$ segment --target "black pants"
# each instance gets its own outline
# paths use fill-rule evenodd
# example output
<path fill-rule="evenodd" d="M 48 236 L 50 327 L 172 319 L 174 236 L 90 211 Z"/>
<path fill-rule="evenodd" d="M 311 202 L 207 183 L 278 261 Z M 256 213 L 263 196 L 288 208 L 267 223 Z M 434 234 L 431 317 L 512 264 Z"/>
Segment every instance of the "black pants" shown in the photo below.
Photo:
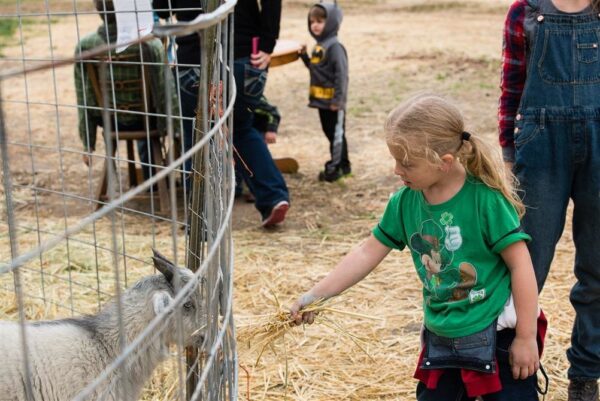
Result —
<path fill-rule="evenodd" d="M 347 169 L 351 166 L 348 157 L 347 143 L 345 133 L 345 110 L 334 111 L 322 109 L 319 109 L 319 115 L 322 129 L 330 143 L 330 154 L 331 158 L 325 165 L 325 170 L 328 172 L 332 172 L 340 168 Z"/>

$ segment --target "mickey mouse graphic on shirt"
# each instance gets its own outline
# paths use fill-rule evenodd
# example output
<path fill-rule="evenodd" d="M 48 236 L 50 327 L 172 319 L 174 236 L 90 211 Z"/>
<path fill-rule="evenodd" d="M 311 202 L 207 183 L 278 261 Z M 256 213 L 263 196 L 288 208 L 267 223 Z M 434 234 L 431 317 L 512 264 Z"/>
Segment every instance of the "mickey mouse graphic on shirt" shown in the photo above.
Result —
<path fill-rule="evenodd" d="M 417 268 L 419 275 L 425 286 L 429 291 L 433 300 L 442 302 L 463 300 L 470 296 L 470 290 L 474 287 L 477 281 L 477 273 L 474 266 L 468 262 L 462 262 L 457 266 L 453 264 L 455 253 L 462 246 L 462 238 L 459 226 L 452 226 L 453 217 L 451 213 L 446 212 L 441 214 L 440 225 L 430 218 L 422 223 L 420 232 L 412 234 L 410 241 L 410 246 L 412 250 L 420 255 L 421 265 Z"/>

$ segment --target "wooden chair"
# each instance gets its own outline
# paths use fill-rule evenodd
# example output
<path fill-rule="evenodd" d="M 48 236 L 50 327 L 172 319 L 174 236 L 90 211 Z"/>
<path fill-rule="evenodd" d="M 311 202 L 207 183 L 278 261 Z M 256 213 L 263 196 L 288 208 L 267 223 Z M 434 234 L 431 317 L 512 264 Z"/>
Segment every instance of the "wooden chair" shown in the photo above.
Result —
<path fill-rule="evenodd" d="M 119 55 L 113 55 L 110 60 L 113 64 L 121 62 L 132 63 L 119 65 L 119 68 L 134 68 L 139 70 L 139 77 L 131 79 L 110 79 L 110 66 L 106 65 L 107 82 L 103 85 L 100 81 L 99 67 L 106 58 L 97 58 L 95 63 L 86 63 L 86 69 L 91 82 L 98 105 L 104 105 L 103 90 L 108 90 L 109 103 L 117 111 L 155 112 L 154 98 L 151 87 L 151 79 L 157 79 L 148 72 L 151 67 L 138 64 L 140 60 L 139 54 L 124 53 Z M 102 178 L 97 190 L 98 208 L 102 207 L 102 202 L 107 199 L 109 163 L 114 163 L 114 158 L 119 141 L 125 141 L 126 145 L 129 181 L 130 187 L 138 186 L 138 176 L 135 165 L 134 141 L 146 138 L 149 142 L 150 155 L 150 170 L 157 166 L 165 166 L 165 159 L 163 155 L 161 140 L 167 133 L 147 127 L 147 122 L 151 119 L 140 115 L 140 119 L 143 120 L 143 128 L 136 130 L 110 129 L 110 136 L 112 152 L 107 155 L 102 174 Z M 170 210 L 170 201 L 167 184 L 167 178 L 158 181 L 159 209 L 160 214 L 167 214 Z M 117 96 L 116 105 L 112 105 L 113 101 L 112 90 L 114 88 L 115 93 L 121 91 L 139 93 L 140 103 L 128 103 L 120 101 Z M 114 117 L 111 112 L 110 118 L 113 123 Z M 145 92 L 147 101 L 143 101 Z M 144 61 L 151 59 L 144 57 Z M 103 135 L 107 134 L 104 129 Z"/>

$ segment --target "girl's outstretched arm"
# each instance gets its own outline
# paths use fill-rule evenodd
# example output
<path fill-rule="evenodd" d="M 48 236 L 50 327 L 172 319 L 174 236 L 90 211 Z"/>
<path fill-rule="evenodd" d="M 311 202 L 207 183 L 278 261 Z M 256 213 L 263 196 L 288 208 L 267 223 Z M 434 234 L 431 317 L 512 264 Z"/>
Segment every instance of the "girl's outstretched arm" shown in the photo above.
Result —
<path fill-rule="evenodd" d="M 537 285 L 530 255 L 524 241 L 520 241 L 510 245 L 500 253 L 511 273 L 511 284 L 517 318 L 516 329 L 516 335 L 510 349 L 510 360 L 514 379 L 524 379 L 534 374 L 539 367 L 539 356 L 536 338 L 537 332 L 538 300 Z"/>
<path fill-rule="evenodd" d="M 327 298 L 338 294 L 352 286 L 361 280 L 371 272 L 389 253 L 391 249 L 381 243 L 371 234 L 366 240 L 343 257 L 337 265 L 327 276 L 317 283 L 314 287 L 299 298 L 290 309 L 290 314 L 297 324 L 304 323 L 312 323 L 314 319 L 314 313 L 310 312 L 300 314 L 298 310 L 318 299 Z"/>

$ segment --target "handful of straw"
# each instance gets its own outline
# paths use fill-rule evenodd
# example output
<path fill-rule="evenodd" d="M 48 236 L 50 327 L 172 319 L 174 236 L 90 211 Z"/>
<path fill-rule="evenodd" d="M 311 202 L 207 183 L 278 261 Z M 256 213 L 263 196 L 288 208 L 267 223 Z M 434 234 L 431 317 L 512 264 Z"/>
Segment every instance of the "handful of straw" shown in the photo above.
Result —
<path fill-rule="evenodd" d="M 280 338 L 293 331 L 296 325 L 290 314 L 290 312 L 281 306 L 275 297 L 278 310 L 273 314 L 255 316 L 256 320 L 252 323 L 245 326 L 239 327 L 237 338 L 239 343 L 247 343 L 249 348 L 260 349 L 256 360 L 255 367 L 259 362 L 264 352 L 268 347 L 272 348 L 273 344 Z M 355 344 L 368 356 L 372 359 L 365 348 L 366 340 L 351 333 L 338 322 L 332 319 L 329 315 L 334 314 L 370 319 L 382 319 L 356 313 L 344 311 L 331 306 L 331 301 L 335 298 L 321 298 L 302 308 L 298 313 L 313 312 L 317 315 L 314 324 L 319 324 L 331 328 L 343 337 L 349 339 Z"/>

